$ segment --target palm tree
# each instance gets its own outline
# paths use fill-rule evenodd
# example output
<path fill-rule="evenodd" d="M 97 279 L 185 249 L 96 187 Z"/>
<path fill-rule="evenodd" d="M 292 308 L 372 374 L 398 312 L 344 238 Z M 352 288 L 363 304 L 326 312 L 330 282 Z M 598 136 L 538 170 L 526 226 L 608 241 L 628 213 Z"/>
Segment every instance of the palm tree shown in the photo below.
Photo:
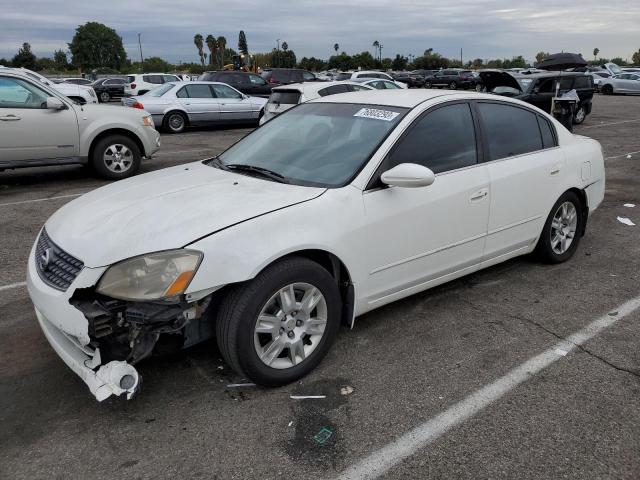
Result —
<path fill-rule="evenodd" d="M 285 52 L 287 52 L 288 48 L 288 45 L 286 41 L 285 40 L 282 44 L 282 50 Z"/>
<path fill-rule="evenodd" d="M 336 53 L 336 55 L 339 49 L 339 44 L 337 43 L 335 43 L 333 47 Z"/>
<path fill-rule="evenodd" d="M 209 34 L 206 38 L 206 43 L 208 48 L 210 52 L 209 59 L 209 64 L 213 66 L 217 48 L 218 47 L 216 39 L 213 35 Z"/>
<path fill-rule="evenodd" d="M 375 49 L 376 53 L 376 56 L 378 56 L 379 49 L 380 45 L 380 42 L 376 40 L 372 44 Z"/>
<path fill-rule="evenodd" d="M 595 61 L 597 61 L 597 55 L 599 54 L 599 50 L 600 49 L 596 48 L 593 50 L 594 60 Z"/>
<path fill-rule="evenodd" d="M 217 39 L 218 50 L 220 55 L 220 65 L 222 69 L 224 66 L 224 59 L 227 41 L 225 37 L 220 35 Z"/>
<path fill-rule="evenodd" d="M 202 64 L 204 67 L 204 50 L 203 52 L 204 44 L 204 40 L 202 35 L 197 33 L 194 37 L 194 43 L 198 50 L 199 57 Z"/>

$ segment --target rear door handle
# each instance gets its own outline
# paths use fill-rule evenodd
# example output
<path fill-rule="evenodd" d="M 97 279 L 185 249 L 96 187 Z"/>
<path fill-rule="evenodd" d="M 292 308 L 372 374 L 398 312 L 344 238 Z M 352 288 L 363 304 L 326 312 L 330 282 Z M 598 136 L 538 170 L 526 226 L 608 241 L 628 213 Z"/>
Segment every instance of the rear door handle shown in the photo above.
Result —
<path fill-rule="evenodd" d="M 554 166 L 556 167 L 552 167 L 549 171 L 549 174 L 552 175 L 556 175 L 561 172 L 559 171 L 561 170 L 560 166 Z"/>
<path fill-rule="evenodd" d="M 5 116 L 0 116 L 0 120 L 3 121 L 17 121 L 21 119 L 22 118 L 15 115 L 10 114 Z"/>
<path fill-rule="evenodd" d="M 488 188 L 484 188 L 476 192 L 470 197 L 469 201 L 473 203 L 473 202 L 477 202 L 483 199 L 488 196 L 489 191 Z"/>

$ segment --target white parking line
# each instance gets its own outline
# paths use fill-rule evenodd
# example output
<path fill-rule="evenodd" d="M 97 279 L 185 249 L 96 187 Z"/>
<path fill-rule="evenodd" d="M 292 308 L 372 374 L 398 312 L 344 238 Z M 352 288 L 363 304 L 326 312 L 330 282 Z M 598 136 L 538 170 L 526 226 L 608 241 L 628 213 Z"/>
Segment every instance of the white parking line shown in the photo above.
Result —
<path fill-rule="evenodd" d="M 590 128 L 601 127 L 617 125 L 629 123 L 640 122 L 640 119 L 631 119 L 633 120 L 617 121 L 619 122 L 602 123 L 582 126 L 581 128 Z"/>
<path fill-rule="evenodd" d="M 17 288 L 26 286 L 26 282 L 17 282 L 19 283 L 15 283 L 3 286 L 0 286 L 0 291 L 2 291 Z"/>
<path fill-rule="evenodd" d="M 23 204 L 39 202 L 50 200 L 69 198 L 80 196 L 85 193 L 77 193 L 79 194 L 74 194 L 43 198 L 27 200 L 15 202 L 5 203 L 0 204 L 0 207 L 7 206 Z"/>
<path fill-rule="evenodd" d="M 201 152 L 210 152 L 213 150 L 210 148 L 202 148 L 200 149 L 181 150 L 167 151 L 161 151 L 154 154 L 154 157 L 159 156 L 166 155 L 187 154 Z"/>
<path fill-rule="evenodd" d="M 610 313 L 602 316 L 580 330 L 550 348 L 513 369 L 497 380 L 476 391 L 447 410 L 409 431 L 389 444 L 374 452 L 345 470 L 336 478 L 343 480 L 373 479 L 382 475 L 390 469 L 437 439 L 451 429 L 479 412 L 539 372 L 561 359 L 569 352 L 597 335 L 605 329 L 640 308 L 640 296 L 626 302 Z"/>
<path fill-rule="evenodd" d="M 630 152 L 614 156 L 604 158 L 606 159 L 604 160 L 608 160 L 625 157 L 633 155 L 638 154 L 640 153 L 640 151 L 632 151 L 634 152 Z"/>

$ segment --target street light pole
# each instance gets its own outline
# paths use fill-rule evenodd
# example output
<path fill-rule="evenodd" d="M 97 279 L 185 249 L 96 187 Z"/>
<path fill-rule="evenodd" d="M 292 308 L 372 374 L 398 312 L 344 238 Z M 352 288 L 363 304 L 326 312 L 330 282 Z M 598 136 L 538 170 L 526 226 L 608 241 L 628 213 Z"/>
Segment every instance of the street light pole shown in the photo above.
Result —
<path fill-rule="evenodd" d="M 278 51 L 277 58 L 277 66 L 279 66 L 280 61 L 280 57 L 279 53 L 280 51 L 280 40 L 282 39 L 277 39 L 277 53 Z"/>
<path fill-rule="evenodd" d="M 141 42 L 141 35 L 139 32 L 138 34 L 139 48 L 140 52 L 141 66 L 141 73 L 144 73 L 144 63 L 142 51 Z"/>

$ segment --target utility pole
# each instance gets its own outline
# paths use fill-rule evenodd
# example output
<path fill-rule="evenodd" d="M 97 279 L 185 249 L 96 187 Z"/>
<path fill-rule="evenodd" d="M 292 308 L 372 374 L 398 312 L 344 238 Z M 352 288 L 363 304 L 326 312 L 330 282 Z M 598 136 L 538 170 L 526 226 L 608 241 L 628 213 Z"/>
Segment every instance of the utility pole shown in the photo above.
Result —
<path fill-rule="evenodd" d="M 277 66 L 279 66 L 280 60 L 280 40 L 282 39 L 277 39 L 277 53 L 278 51 L 277 58 Z"/>
<path fill-rule="evenodd" d="M 461 47 L 460 52 L 461 68 L 463 68 L 463 51 Z"/>
<path fill-rule="evenodd" d="M 141 73 L 144 73 L 144 63 L 142 51 L 141 42 L 141 35 L 139 32 L 138 34 L 139 48 L 140 52 L 141 66 Z"/>
<path fill-rule="evenodd" d="M 379 61 L 382 62 L 382 52 L 383 46 L 381 43 L 379 46 Z"/>

